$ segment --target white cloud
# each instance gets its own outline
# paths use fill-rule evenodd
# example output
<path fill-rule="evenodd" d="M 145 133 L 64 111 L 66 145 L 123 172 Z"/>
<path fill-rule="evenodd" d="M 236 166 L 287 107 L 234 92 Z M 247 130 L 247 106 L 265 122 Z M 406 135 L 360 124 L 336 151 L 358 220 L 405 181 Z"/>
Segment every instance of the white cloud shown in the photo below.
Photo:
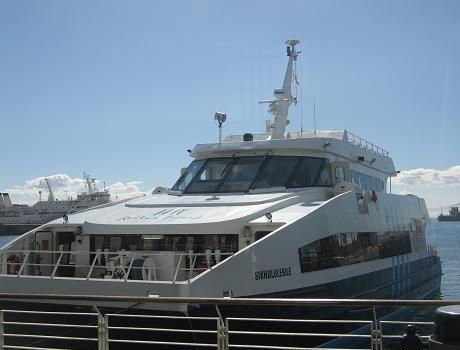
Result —
<path fill-rule="evenodd" d="M 8 192 L 14 203 L 23 204 L 33 204 L 39 200 L 39 191 L 42 191 L 42 200 L 48 199 L 48 191 L 44 177 L 39 177 L 26 181 L 24 185 L 19 185 L 12 188 L 3 189 L 3 192 Z M 65 174 L 56 174 L 54 175 L 46 176 L 53 190 L 54 194 L 57 199 L 63 200 L 67 197 L 71 197 L 75 198 L 78 193 L 87 192 L 86 180 L 82 178 L 73 178 Z M 106 187 L 110 191 L 112 200 L 119 199 L 123 199 L 142 195 L 145 193 L 140 189 L 141 181 L 131 181 L 124 183 L 120 181 Z M 100 189 L 103 185 L 100 181 L 96 181 L 96 187 Z"/>
<path fill-rule="evenodd" d="M 132 181 L 125 183 L 117 182 L 107 187 L 112 195 L 112 200 L 119 199 L 124 199 L 139 196 L 146 194 L 146 193 L 140 190 L 139 185 L 143 183 L 139 181 Z"/>
<path fill-rule="evenodd" d="M 460 165 L 456 165 L 445 170 L 441 170 L 421 168 L 414 169 L 401 171 L 401 172 L 397 177 L 393 179 L 393 184 L 401 186 L 417 186 L 421 185 L 426 186 L 449 186 L 460 185 Z"/>

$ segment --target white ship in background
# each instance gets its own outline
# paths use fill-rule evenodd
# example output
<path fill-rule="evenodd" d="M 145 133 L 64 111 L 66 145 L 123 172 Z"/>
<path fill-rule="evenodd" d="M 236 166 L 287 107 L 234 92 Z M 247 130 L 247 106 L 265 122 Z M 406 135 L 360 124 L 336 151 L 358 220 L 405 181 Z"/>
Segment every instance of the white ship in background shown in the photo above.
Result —
<path fill-rule="evenodd" d="M 86 182 L 87 191 L 79 194 L 75 199 L 71 197 L 64 200 L 57 200 L 49 181 L 46 177 L 45 180 L 48 190 L 48 200 L 42 200 L 42 191 L 39 190 L 40 200 L 32 206 L 25 204 L 13 204 L 8 193 L 0 193 L 0 235 L 5 234 L 21 234 L 29 230 L 60 217 L 66 214 L 70 214 L 110 202 L 110 195 L 107 189 L 99 190 L 96 188 L 95 179 L 91 179 L 89 175 L 85 174 L 84 178 Z"/>

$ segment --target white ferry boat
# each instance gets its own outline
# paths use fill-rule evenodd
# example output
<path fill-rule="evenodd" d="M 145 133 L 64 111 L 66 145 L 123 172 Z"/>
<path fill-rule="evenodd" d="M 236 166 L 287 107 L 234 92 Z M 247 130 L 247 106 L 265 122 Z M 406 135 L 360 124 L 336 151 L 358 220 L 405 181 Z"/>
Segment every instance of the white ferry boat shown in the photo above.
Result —
<path fill-rule="evenodd" d="M 46 224 L 21 236 L 1 249 L 0 293 L 16 293 L 188 297 L 311 297 L 334 298 L 426 298 L 440 289 L 441 261 L 425 241 L 425 228 L 429 218 L 424 200 L 413 195 L 397 195 L 389 193 L 390 179 L 397 173 L 387 151 L 345 130 L 333 131 L 286 132 L 289 106 L 297 100 L 291 93 L 291 85 L 295 83 L 296 39 L 287 43 L 288 64 L 282 88 L 274 90 L 274 99 L 266 102 L 275 117 L 266 134 L 230 136 L 217 143 L 199 144 L 189 152 L 193 160 L 170 190 L 120 203 L 110 203 L 90 211 L 73 214 Z M 191 307 L 152 304 L 130 306 L 187 312 Z M 226 115 L 216 112 L 216 119 L 222 127 Z"/>
<path fill-rule="evenodd" d="M 103 204 L 110 202 L 110 194 L 107 189 L 99 190 L 96 188 L 95 179 L 91 179 L 88 174 L 84 174 L 84 178 L 86 182 L 87 191 L 77 194 L 76 198 L 67 198 L 64 200 L 58 200 L 55 196 L 48 178 L 44 178 L 48 191 L 48 196 L 47 200 L 42 200 L 42 191 L 39 190 L 40 200 L 31 206 L 24 204 L 13 204 L 8 193 L 0 193 L 0 235 L 5 234 L 11 235 L 22 234 L 43 224 L 61 217 L 66 214 L 69 214 L 84 210 Z"/>

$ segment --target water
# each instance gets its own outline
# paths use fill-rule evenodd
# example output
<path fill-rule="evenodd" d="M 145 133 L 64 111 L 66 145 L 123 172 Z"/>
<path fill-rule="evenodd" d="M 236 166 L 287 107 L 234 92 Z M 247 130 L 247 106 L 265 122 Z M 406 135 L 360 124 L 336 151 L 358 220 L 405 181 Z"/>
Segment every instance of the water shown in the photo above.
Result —
<path fill-rule="evenodd" d="M 19 236 L 4 236 L 0 235 L 0 247 L 1 247 L 9 242 L 15 238 Z"/>
<path fill-rule="evenodd" d="M 460 222 L 439 222 L 435 219 L 432 220 L 434 221 L 427 226 L 427 243 L 436 246 L 439 255 L 441 259 L 443 274 L 441 284 L 441 299 L 452 300 L 460 300 L 460 274 L 457 272 L 460 271 Z"/>

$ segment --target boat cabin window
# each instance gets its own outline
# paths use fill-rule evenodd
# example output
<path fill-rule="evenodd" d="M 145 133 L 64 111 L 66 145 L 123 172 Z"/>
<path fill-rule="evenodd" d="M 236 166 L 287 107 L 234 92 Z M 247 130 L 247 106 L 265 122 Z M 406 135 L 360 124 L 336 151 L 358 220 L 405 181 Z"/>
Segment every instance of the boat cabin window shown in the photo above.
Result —
<path fill-rule="evenodd" d="M 172 190 L 180 191 L 184 191 L 192 181 L 196 174 L 201 168 L 202 166 L 205 162 L 205 160 L 199 160 L 191 163 L 184 173 L 181 176 L 174 186 Z"/>
<path fill-rule="evenodd" d="M 265 167 L 256 183 L 255 188 L 285 187 L 298 161 L 297 157 L 272 157 L 268 163 Z"/>
<path fill-rule="evenodd" d="M 272 188 L 276 187 L 297 188 L 332 185 L 329 160 L 323 158 L 290 156 L 271 156 L 259 157 L 214 158 L 192 162 L 185 172 L 174 185 L 172 190 L 188 193 L 237 192 L 246 192 L 251 189 Z"/>
<path fill-rule="evenodd" d="M 298 249 L 301 272 L 308 272 L 348 265 L 401 255 L 408 254 L 412 251 L 409 231 L 400 231 L 398 232 L 378 232 L 340 233 L 323 238 L 303 246 Z"/>
<path fill-rule="evenodd" d="M 335 182 L 338 183 L 345 181 L 345 176 L 344 167 L 336 167 L 335 170 Z"/>
<path fill-rule="evenodd" d="M 192 235 L 188 236 L 184 235 L 157 235 L 158 237 L 154 239 L 150 239 L 146 238 L 141 235 L 122 235 L 118 236 L 104 235 L 92 235 L 90 242 L 90 251 L 95 252 L 98 250 L 102 251 L 117 252 L 124 250 L 134 252 L 134 251 L 175 252 L 188 252 L 192 250 L 196 253 L 203 253 L 208 249 L 219 249 L 223 252 L 236 252 L 238 249 L 238 235 L 231 234 L 223 235 L 213 235 Z"/>
<path fill-rule="evenodd" d="M 248 190 L 250 186 L 253 182 L 257 174 L 264 159 L 263 157 L 249 157 L 247 158 L 240 158 L 236 160 L 229 170 L 225 180 L 220 186 L 219 190 L 223 192 L 244 192 Z"/>
<path fill-rule="evenodd" d="M 330 166 L 328 161 L 320 158 L 302 157 L 298 165 L 298 169 L 294 172 L 292 177 L 287 187 L 296 188 L 294 187 L 330 186 L 332 185 L 330 171 Z"/>
<path fill-rule="evenodd" d="M 259 240 L 264 237 L 271 233 L 273 231 L 257 231 L 255 234 L 255 241 Z"/>
<path fill-rule="evenodd" d="M 350 170 L 351 179 L 354 184 L 359 185 L 362 190 L 382 192 L 384 189 L 383 181 L 381 179 L 365 174 L 352 170 Z"/>

